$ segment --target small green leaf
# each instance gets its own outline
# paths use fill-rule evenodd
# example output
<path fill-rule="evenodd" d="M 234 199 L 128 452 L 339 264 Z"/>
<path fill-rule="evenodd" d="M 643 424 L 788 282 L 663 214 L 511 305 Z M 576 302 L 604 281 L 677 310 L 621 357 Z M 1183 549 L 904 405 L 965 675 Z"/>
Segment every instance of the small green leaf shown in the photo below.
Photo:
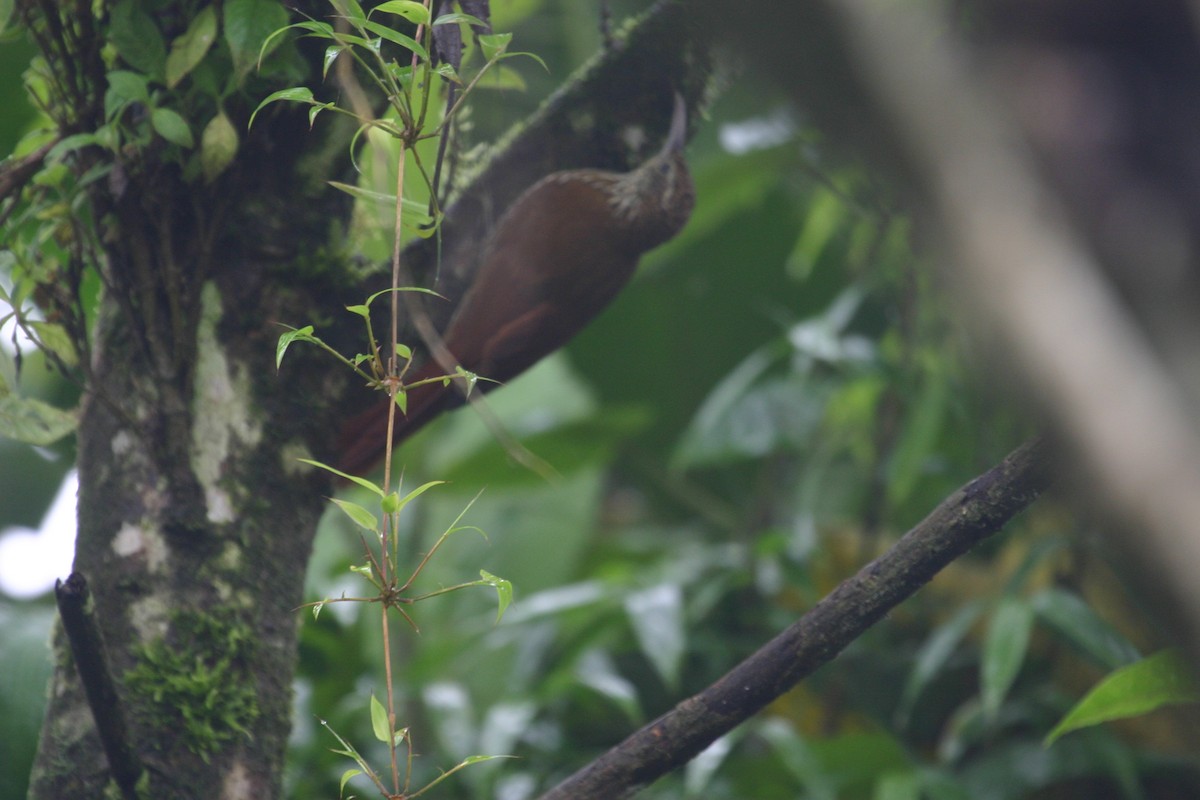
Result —
<path fill-rule="evenodd" d="M 496 589 L 498 597 L 498 609 L 496 621 L 498 623 L 501 619 L 503 614 L 512 602 L 513 596 L 513 588 L 511 582 L 501 578 L 481 569 L 480 575 L 484 582 L 492 586 Z"/>
<path fill-rule="evenodd" d="M 348 49 L 347 45 L 335 44 L 327 47 L 323 57 L 322 76 L 323 80 L 327 75 L 328 71 L 341 53 Z"/>
<path fill-rule="evenodd" d="M 148 105 L 150 102 L 148 84 L 148 78 L 143 74 L 126 70 L 116 70 L 106 74 L 109 94 L 122 102 L 140 102 Z"/>
<path fill-rule="evenodd" d="M 321 601 L 313 604 L 313 612 L 314 620 L 318 619 L 320 613 L 323 609 L 325 602 Z"/>
<path fill-rule="evenodd" d="M 309 325 L 299 329 L 294 329 L 286 332 L 280 336 L 277 345 L 277 351 L 276 356 L 277 370 L 280 366 L 284 355 L 289 346 L 294 342 L 299 341 L 312 341 L 316 338 L 312 335 L 314 330 L 313 326 Z"/>
<path fill-rule="evenodd" d="M 93 133 L 83 133 L 79 134 L 75 134 L 65 137 L 52 147 L 48 153 L 46 158 L 48 162 L 52 162 L 56 161 L 66 154 L 86 146 L 99 143 L 98 137 Z"/>
<path fill-rule="evenodd" d="M 394 514 L 400 509 L 400 503 L 398 494 L 394 492 L 390 492 L 381 500 L 381 509 L 386 514 Z"/>
<path fill-rule="evenodd" d="M 400 500 L 396 510 L 397 512 L 401 510 L 409 503 L 430 489 L 438 485 L 442 485 L 446 482 L 438 480 L 428 482 L 411 491 Z"/>
<path fill-rule="evenodd" d="M 271 103 L 282 100 L 311 104 L 316 102 L 310 89 L 303 87 L 294 87 L 277 91 L 271 94 L 259 103 L 252 114 L 247 126 L 248 130 L 253 124 L 254 118 L 261 109 Z"/>
<path fill-rule="evenodd" d="M 524 57 L 532 59 L 537 63 L 548 73 L 550 72 L 549 68 L 543 59 L 536 54 L 531 52 L 518 51 L 516 52 L 501 54 L 501 60 L 520 57 Z"/>
<path fill-rule="evenodd" d="M 329 102 L 331 103 L 317 104 L 310 108 L 308 114 L 309 127 L 312 128 L 319 113 L 325 110 L 336 107 L 335 103 Z"/>
<path fill-rule="evenodd" d="M 407 391 L 402 389 L 395 392 L 394 400 L 397 406 L 400 410 L 402 414 L 407 415 L 407 409 L 408 405 L 407 400 Z"/>
<path fill-rule="evenodd" d="M 171 109 L 163 108 L 155 108 L 151 115 L 152 126 L 158 134 L 171 143 L 187 148 L 193 147 L 195 143 L 193 135 L 187 122 L 181 115 Z"/>
<path fill-rule="evenodd" d="M 423 4 L 412 0 L 388 0 L 371 9 L 370 15 L 376 12 L 384 12 L 397 15 L 417 25 L 427 24 L 430 19 L 430 12 Z"/>
<path fill-rule="evenodd" d="M 395 344 L 395 352 L 398 357 L 405 360 L 408 360 L 412 358 L 412 349 L 406 345 L 399 342 Z"/>
<path fill-rule="evenodd" d="M 383 489 L 376 484 L 366 479 L 343 472 L 335 468 L 321 462 L 310 459 L 303 458 L 299 458 L 298 461 L 326 470 L 375 493 L 377 495 L 381 497 L 384 495 Z"/>
<path fill-rule="evenodd" d="M 1200 702 L 1200 685 L 1191 666 L 1179 650 L 1167 649 L 1111 673 L 1085 696 L 1048 734 L 1045 741 L 1046 747 L 1068 732 L 1109 721 L 1139 716 L 1166 705 Z"/>
<path fill-rule="evenodd" d="M 487 28 L 487 23 L 477 17 L 465 13 L 457 12 L 450 12 L 440 16 L 433 22 L 434 26 L 447 24 L 464 22 L 468 24 L 482 28 Z"/>
<path fill-rule="evenodd" d="M 105 118 L 111 121 L 130 103 L 135 102 L 150 105 L 148 78 L 144 75 L 126 70 L 116 70 L 106 74 L 107 86 L 104 99 L 105 111 Z"/>
<path fill-rule="evenodd" d="M 364 318 L 369 318 L 369 307 L 362 304 L 357 304 L 355 305 L 346 306 L 347 310 Z"/>
<path fill-rule="evenodd" d="M 344 793 L 345 788 L 348 781 L 357 776 L 363 774 L 361 770 L 352 768 L 346 770 L 342 775 L 340 780 L 339 791 L 340 794 Z"/>
<path fill-rule="evenodd" d="M 361 24 L 367 30 L 385 39 L 408 49 L 424 60 L 429 60 L 429 55 L 426 49 L 414 39 L 391 29 L 381 24 L 365 19 Z"/>
<path fill-rule="evenodd" d="M 200 156 L 201 167 L 206 182 L 210 183 L 229 167 L 236 155 L 239 143 L 236 130 L 223 110 L 219 110 L 216 116 L 206 125 L 201 137 Z"/>
<path fill-rule="evenodd" d="M 60 409 L 34 398 L 26 398 L 11 394 L 0 396 L 0 436 L 40 446 L 50 445 L 75 430 L 77 423 L 76 415 L 72 412 Z"/>
<path fill-rule="evenodd" d="M 982 704 L 985 714 L 994 719 L 1008 691 L 1015 680 L 1024 662 L 1032 629 L 1034 615 L 1032 605 L 1023 598 L 1012 596 L 1003 599 L 992 616 L 984 644 L 981 668 Z"/>
<path fill-rule="evenodd" d="M 341 510 L 356 524 L 363 529 L 374 532 L 378 529 L 378 521 L 375 515 L 367 509 L 357 504 L 336 498 L 332 498 L 332 502 Z"/>
<path fill-rule="evenodd" d="M 479 36 L 478 40 L 484 56 L 486 60 L 490 61 L 503 53 L 511 42 L 513 35 L 512 33 L 494 33 Z"/>
<path fill-rule="evenodd" d="M 367 189 L 351 184 L 334 181 L 328 181 L 329 185 L 359 199 L 375 202 L 395 207 L 396 195 Z M 406 224 L 412 226 L 429 224 L 431 220 L 427 213 L 427 208 L 426 204 L 405 198 L 401 201 Z"/>
<path fill-rule="evenodd" d="M 205 7 L 194 17 L 186 31 L 172 42 L 171 49 L 166 59 L 165 74 L 167 87 L 172 89 L 199 64 L 211 47 L 217 36 L 217 22 L 215 8 L 211 5 Z"/>
<path fill-rule="evenodd" d="M 372 693 L 370 701 L 370 711 L 373 733 L 377 740 L 390 744 L 392 740 L 391 730 L 388 720 L 388 715 L 386 709 Z"/>
<path fill-rule="evenodd" d="M 367 298 L 366 303 L 369 306 L 380 296 L 394 292 L 414 292 L 428 294 L 441 299 L 446 300 L 444 296 L 432 290 L 421 287 L 395 287 L 376 292 Z"/>

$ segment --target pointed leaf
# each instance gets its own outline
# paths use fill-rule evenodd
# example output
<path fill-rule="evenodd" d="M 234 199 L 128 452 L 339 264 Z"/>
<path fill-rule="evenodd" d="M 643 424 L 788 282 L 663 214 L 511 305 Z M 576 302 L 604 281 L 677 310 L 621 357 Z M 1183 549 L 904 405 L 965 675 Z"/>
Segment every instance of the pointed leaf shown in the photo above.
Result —
<path fill-rule="evenodd" d="M 362 528 L 369 531 L 374 532 L 378 529 L 378 521 L 375 515 L 367 509 L 357 504 L 336 498 L 332 498 L 332 502 L 340 509 L 356 524 Z"/>
<path fill-rule="evenodd" d="M 1048 734 L 1044 743 L 1048 746 L 1067 732 L 1109 721 L 1143 715 L 1166 705 L 1200 702 L 1200 684 L 1192 667 L 1180 651 L 1168 648 L 1138 662 L 1113 672 L 1087 694 Z"/>
<path fill-rule="evenodd" d="M 387 711 L 373 693 L 370 700 L 370 711 L 373 733 L 377 740 L 391 744 L 392 738 Z"/>
<path fill-rule="evenodd" d="M 369 480 L 343 472 L 321 462 L 305 458 L 299 458 L 298 461 L 326 470 L 373 492 L 381 497 L 384 495 L 382 488 Z"/>
<path fill-rule="evenodd" d="M 483 580 L 497 590 L 498 600 L 498 608 L 496 622 L 500 621 L 505 611 L 511 603 L 513 598 L 513 588 L 511 582 L 501 578 L 481 569 L 479 574 Z"/>
<path fill-rule="evenodd" d="M 1011 596 L 1001 601 L 991 619 L 984 646 L 981 666 L 982 702 L 984 713 L 993 719 L 1023 665 L 1029 642 L 1034 616 L 1031 604 L 1023 598 Z"/>
<path fill-rule="evenodd" d="M 423 4 L 412 0 L 387 0 L 372 9 L 370 13 L 383 12 L 394 14 L 400 16 L 409 21 L 419 25 L 428 23 L 430 19 L 430 12 Z"/>
<path fill-rule="evenodd" d="M 276 361 L 278 370 L 280 366 L 285 353 L 292 343 L 298 341 L 312 341 L 316 338 L 312 335 L 314 330 L 313 326 L 309 325 L 299 329 L 294 329 L 284 333 L 279 338 L 277 345 Z"/>
<path fill-rule="evenodd" d="M 280 100 L 285 100 L 311 104 L 315 103 L 314 97 L 311 90 L 305 87 L 295 87 L 277 91 L 271 94 L 258 104 L 251 116 L 247 126 L 248 130 L 252 126 L 257 113 L 265 106 Z"/>

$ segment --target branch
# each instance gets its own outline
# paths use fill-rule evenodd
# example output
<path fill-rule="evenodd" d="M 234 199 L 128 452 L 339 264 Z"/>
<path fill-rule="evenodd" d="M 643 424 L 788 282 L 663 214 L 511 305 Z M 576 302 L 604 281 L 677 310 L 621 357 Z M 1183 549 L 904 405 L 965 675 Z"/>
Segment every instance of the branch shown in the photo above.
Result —
<path fill-rule="evenodd" d="M 102 637 L 94 613 L 86 580 L 81 573 L 73 572 L 67 579 L 56 583 L 55 594 L 63 626 L 109 766 L 113 780 L 128 800 L 137 800 L 136 784 L 144 771 L 131 741 L 108 662 Z"/>
<path fill-rule="evenodd" d="M 861 634 L 936 575 L 944 567 L 999 530 L 1038 497 L 1050 484 L 1046 445 L 1038 438 L 1016 449 L 998 465 L 956 491 L 884 554 L 837 587 L 799 620 L 712 685 L 643 728 L 544 795 L 540 800 L 580 800 L 627 797 L 664 774 L 678 767 L 832 659 Z"/>

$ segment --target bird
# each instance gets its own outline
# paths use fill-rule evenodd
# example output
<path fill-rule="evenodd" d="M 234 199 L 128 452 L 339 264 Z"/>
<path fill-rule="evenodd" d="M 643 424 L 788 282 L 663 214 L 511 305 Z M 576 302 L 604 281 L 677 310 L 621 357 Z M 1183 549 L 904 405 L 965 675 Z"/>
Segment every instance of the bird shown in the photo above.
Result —
<path fill-rule="evenodd" d="M 479 268 L 440 338 L 457 365 L 485 380 L 475 386 L 485 392 L 512 379 L 571 340 L 613 300 L 634 274 L 641 255 L 674 237 L 685 226 L 695 204 L 694 186 L 683 155 L 687 124 L 686 104 L 677 93 L 670 128 L 660 151 L 629 173 L 582 169 L 553 172 L 530 187 L 503 213 L 484 247 Z M 353 417 L 343 425 L 336 447 L 336 469 L 351 475 L 364 475 L 379 464 L 385 452 L 389 398 Z M 406 413 L 394 420 L 393 445 L 401 443 L 443 411 L 463 404 L 465 392 L 450 381 L 436 381 L 407 390 Z M 441 360 L 430 357 L 404 386 L 448 374 Z"/>

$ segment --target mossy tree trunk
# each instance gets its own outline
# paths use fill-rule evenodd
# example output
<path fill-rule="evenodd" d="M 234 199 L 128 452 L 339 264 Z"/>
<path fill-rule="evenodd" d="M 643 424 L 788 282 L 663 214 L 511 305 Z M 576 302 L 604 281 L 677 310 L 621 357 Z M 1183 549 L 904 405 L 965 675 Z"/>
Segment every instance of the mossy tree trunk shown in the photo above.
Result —
<path fill-rule="evenodd" d="M 327 296 L 338 275 L 299 267 L 330 246 L 324 237 L 343 222 L 348 205 L 324 188 L 327 165 L 297 166 L 302 150 L 277 144 L 306 140 L 305 114 L 282 106 L 279 113 L 257 122 L 233 167 L 211 185 L 183 179 L 178 169 L 145 152 L 110 173 L 124 172 L 121 186 L 112 178 L 93 192 L 106 283 L 94 331 L 91 376 L 79 423 L 78 542 L 74 568 L 87 579 L 135 749 L 145 764 L 146 797 L 278 797 L 290 715 L 297 619 L 307 556 L 330 483 L 295 460 L 300 455 L 320 457 L 341 388 L 315 359 L 298 352 L 278 373 L 272 357 L 281 322 L 299 323 L 328 308 Z M 56 670 L 29 796 L 36 798 L 100 797 L 110 774 L 78 676 L 60 631 L 55 638 Z"/>

